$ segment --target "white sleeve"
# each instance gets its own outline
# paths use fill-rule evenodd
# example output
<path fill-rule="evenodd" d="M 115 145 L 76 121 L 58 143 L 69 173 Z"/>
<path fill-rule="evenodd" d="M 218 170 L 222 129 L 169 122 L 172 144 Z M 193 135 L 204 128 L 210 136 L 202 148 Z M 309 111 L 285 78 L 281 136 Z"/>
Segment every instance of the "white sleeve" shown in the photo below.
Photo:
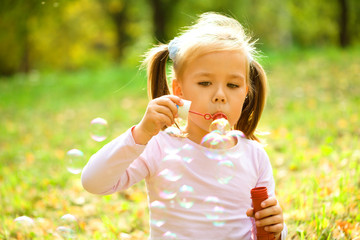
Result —
<path fill-rule="evenodd" d="M 82 171 L 81 179 L 84 189 L 91 193 L 105 195 L 110 194 L 116 191 L 122 190 L 127 188 L 136 182 L 141 180 L 149 174 L 148 169 L 145 165 L 145 161 L 139 158 L 147 145 L 139 145 L 135 143 L 132 134 L 131 129 L 128 129 L 125 133 L 108 143 L 92 156 Z"/>
<path fill-rule="evenodd" d="M 284 221 L 284 227 L 281 233 L 281 240 L 285 240 L 287 235 L 287 227 Z"/>
<path fill-rule="evenodd" d="M 268 156 L 264 149 L 260 148 L 261 149 L 259 153 L 260 155 L 261 162 L 260 163 L 260 174 L 258 182 L 257 181 L 257 186 L 266 186 L 268 189 L 268 193 L 269 197 L 276 197 L 275 194 L 275 183 L 273 175 L 272 167 Z M 287 235 L 287 227 L 284 221 L 284 227 L 281 233 L 281 240 L 285 240 Z"/>
<path fill-rule="evenodd" d="M 258 161 L 259 166 L 258 173 L 259 178 L 257 182 L 256 187 L 267 187 L 269 197 L 275 197 L 275 182 L 274 180 L 272 167 L 268 156 L 266 152 L 263 148 L 259 146 L 257 154 L 258 154 Z"/>

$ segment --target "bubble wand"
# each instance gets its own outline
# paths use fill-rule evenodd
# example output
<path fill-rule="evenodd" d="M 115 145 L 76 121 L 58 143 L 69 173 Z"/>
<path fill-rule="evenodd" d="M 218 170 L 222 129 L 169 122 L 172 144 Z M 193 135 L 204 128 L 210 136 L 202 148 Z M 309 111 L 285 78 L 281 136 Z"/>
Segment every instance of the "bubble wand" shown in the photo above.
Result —
<path fill-rule="evenodd" d="M 210 119 L 214 120 L 218 119 L 223 118 L 227 119 L 226 115 L 223 113 L 216 113 L 213 115 L 212 115 L 209 113 L 204 114 L 197 112 L 189 110 L 190 113 L 196 114 L 204 117 L 205 120 L 212 120 Z"/>
<path fill-rule="evenodd" d="M 188 113 L 192 113 L 198 115 L 203 116 L 205 120 L 214 120 L 222 118 L 225 118 L 227 121 L 227 116 L 223 113 L 219 112 L 214 114 L 206 113 L 205 114 L 190 110 L 191 101 L 185 100 L 183 99 L 182 101 L 184 102 L 183 106 L 181 106 L 177 105 L 179 118 L 186 119 L 188 115 Z"/>

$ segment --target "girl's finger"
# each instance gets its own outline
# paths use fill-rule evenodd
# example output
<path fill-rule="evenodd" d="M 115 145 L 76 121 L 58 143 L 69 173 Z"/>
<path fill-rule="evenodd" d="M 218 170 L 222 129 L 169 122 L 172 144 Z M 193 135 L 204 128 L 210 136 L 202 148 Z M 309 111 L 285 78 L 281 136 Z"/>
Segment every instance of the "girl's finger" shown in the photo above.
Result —
<path fill-rule="evenodd" d="M 170 109 L 174 118 L 175 116 L 176 118 L 178 110 L 177 106 L 179 102 L 177 98 L 179 97 L 175 96 L 176 98 L 172 97 L 174 96 L 164 96 L 160 97 L 157 101 L 157 104 L 164 106 Z"/>
<path fill-rule="evenodd" d="M 275 206 L 268 207 L 256 212 L 255 217 L 257 219 L 261 219 L 269 216 L 281 214 L 281 208 L 277 205 Z"/>
<path fill-rule="evenodd" d="M 172 122 L 174 121 L 174 117 L 175 117 L 172 110 L 166 106 L 159 105 L 155 110 L 156 112 L 164 115 Z"/>
<path fill-rule="evenodd" d="M 174 123 L 172 119 L 170 119 L 167 115 L 160 113 L 161 121 L 162 125 L 161 127 L 165 126 L 169 126 L 168 127 L 173 125 L 173 123 Z"/>
<path fill-rule="evenodd" d="M 280 215 L 274 215 L 276 216 L 272 216 L 265 218 L 256 221 L 256 226 L 260 227 L 269 226 L 277 224 L 282 224 L 283 220 L 282 216 Z"/>
<path fill-rule="evenodd" d="M 264 208 L 271 206 L 277 205 L 277 203 L 278 203 L 276 198 L 272 197 L 269 198 L 265 200 L 261 203 L 261 207 Z"/>
<path fill-rule="evenodd" d="M 254 209 L 250 208 L 246 211 L 247 216 L 249 217 L 253 217 L 253 210 Z"/>
<path fill-rule="evenodd" d="M 184 104 L 181 98 L 177 96 L 173 95 L 167 95 L 164 97 L 167 97 L 173 101 L 176 105 L 182 106 Z"/>
<path fill-rule="evenodd" d="M 269 232 L 278 233 L 282 231 L 283 229 L 283 225 L 282 223 L 278 223 L 278 224 L 271 225 L 269 226 L 265 226 L 265 231 Z"/>

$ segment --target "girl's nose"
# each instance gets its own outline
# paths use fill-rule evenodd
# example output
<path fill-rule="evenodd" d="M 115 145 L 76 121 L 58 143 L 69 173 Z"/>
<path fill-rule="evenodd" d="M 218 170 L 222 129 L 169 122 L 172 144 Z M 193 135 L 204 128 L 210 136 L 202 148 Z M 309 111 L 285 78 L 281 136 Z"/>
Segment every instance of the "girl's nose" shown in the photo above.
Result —
<path fill-rule="evenodd" d="M 224 93 L 221 88 L 218 88 L 212 100 L 215 103 L 226 103 L 226 98 Z"/>

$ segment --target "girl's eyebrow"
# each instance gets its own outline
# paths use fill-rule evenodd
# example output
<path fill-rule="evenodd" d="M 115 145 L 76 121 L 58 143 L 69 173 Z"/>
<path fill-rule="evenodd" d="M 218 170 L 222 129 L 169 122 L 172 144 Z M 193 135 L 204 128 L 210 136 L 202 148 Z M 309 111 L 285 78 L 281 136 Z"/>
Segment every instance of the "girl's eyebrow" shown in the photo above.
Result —
<path fill-rule="evenodd" d="M 209 72 L 201 71 L 202 72 L 198 72 L 193 75 L 196 77 L 210 77 L 214 75 L 216 74 L 214 74 Z M 239 73 L 230 73 L 229 76 L 231 79 L 245 79 L 245 76 L 243 74 Z"/>
<path fill-rule="evenodd" d="M 232 78 L 245 79 L 244 75 L 239 73 L 231 73 L 233 74 L 229 74 L 230 78 Z"/>
<path fill-rule="evenodd" d="M 194 74 L 196 78 L 197 77 L 201 77 L 203 76 L 207 77 L 212 75 L 214 75 L 209 72 L 201 71 L 202 72 L 198 72 Z"/>

